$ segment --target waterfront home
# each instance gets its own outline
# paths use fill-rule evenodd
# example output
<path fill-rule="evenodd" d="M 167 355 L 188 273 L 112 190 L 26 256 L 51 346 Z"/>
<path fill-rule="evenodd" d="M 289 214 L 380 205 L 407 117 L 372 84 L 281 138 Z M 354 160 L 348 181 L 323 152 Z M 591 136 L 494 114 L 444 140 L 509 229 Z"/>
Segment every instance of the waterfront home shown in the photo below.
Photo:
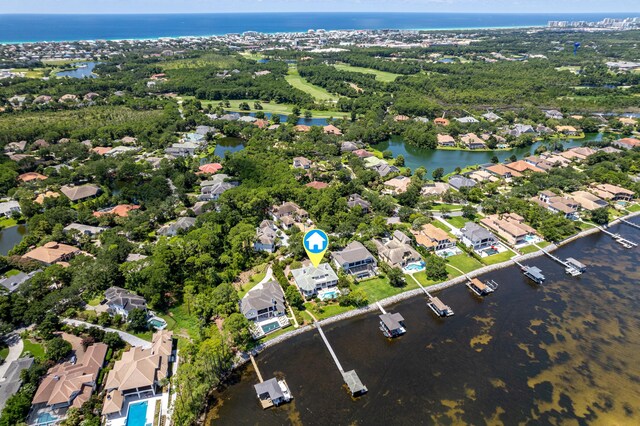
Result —
<path fill-rule="evenodd" d="M 463 124 L 468 124 L 479 123 L 479 120 L 471 116 L 464 116 L 466 117 L 459 118 L 455 118 L 456 121 Z"/>
<path fill-rule="evenodd" d="M 485 170 L 477 170 L 470 173 L 469 173 L 468 177 L 479 183 L 486 182 L 484 181 L 494 182 L 499 181 L 499 178 L 495 176 L 489 172 Z"/>
<path fill-rule="evenodd" d="M 323 127 L 323 129 L 324 133 L 327 134 L 339 136 L 343 135 L 342 134 L 341 130 L 332 124 L 330 124 Z"/>
<path fill-rule="evenodd" d="M 422 260 L 419 254 L 411 245 L 411 239 L 399 230 L 395 230 L 391 239 L 385 242 L 386 241 L 375 239 L 373 241 L 377 248 L 380 259 L 393 267 L 403 268 L 411 263 L 418 262 Z"/>
<path fill-rule="evenodd" d="M 183 157 L 194 156 L 196 152 L 202 145 L 191 142 L 185 142 L 183 143 L 176 143 L 172 144 L 172 146 L 165 149 L 165 154 L 170 155 L 177 157 Z"/>
<path fill-rule="evenodd" d="M 385 177 L 390 174 L 392 173 L 396 173 L 400 171 L 400 169 L 395 166 L 390 165 L 386 162 L 382 160 L 380 160 L 370 167 L 370 168 L 378 173 L 381 177 Z M 374 158 L 376 157 L 371 157 Z"/>
<path fill-rule="evenodd" d="M 612 145 L 617 146 L 617 147 L 630 150 L 636 147 L 640 147 L 640 140 L 639 140 L 635 138 L 623 138 L 616 141 L 612 142 Z"/>
<path fill-rule="evenodd" d="M 552 212 L 562 214 L 566 218 L 572 220 L 578 220 L 578 204 L 573 199 L 559 196 L 549 191 L 542 191 L 539 196 L 539 198 L 533 198 L 532 200 Z"/>
<path fill-rule="evenodd" d="M 120 217 L 129 217 L 129 212 L 140 209 L 140 206 L 136 205 L 126 204 L 122 204 L 118 205 L 108 208 L 102 209 L 93 213 L 94 217 L 98 218 L 109 215 L 112 215 Z"/>
<path fill-rule="evenodd" d="M 18 178 L 21 182 L 29 182 L 42 180 L 46 180 L 47 176 L 41 174 L 36 172 L 30 172 L 19 175 Z"/>
<path fill-rule="evenodd" d="M 544 170 L 528 162 L 523 160 L 519 160 L 517 161 L 505 164 L 506 167 L 519 173 L 523 173 L 529 171 L 539 173 L 544 173 Z"/>
<path fill-rule="evenodd" d="M 76 202 L 93 198 L 97 196 L 101 191 L 100 187 L 96 185 L 91 184 L 79 185 L 81 186 L 66 185 L 61 187 L 60 191 L 68 198 L 73 202 Z"/>
<path fill-rule="evenodd" d="M 6 217 L 10 217 L 14 215 L 15 214 L 21 214 L 21 210 L 19 202 L 18 202 L 14 200 L 4 202 L 0 203 L 0 215 L 2 215 Z"/>
<path fill-rule="evenodd" d="M 21 376 L 22 371 L 29 369 L 34 362 L 34 358 L 30 357 L 23 358 L 20 358 L 14 361 L 10 361 L 5 367 L 4 374 L 0 376 L 0 413 L 2 412 L 9 398 L 17 393 L 20 389 L 22 385 L 22 380 Z M 13 338 L 19 338 L 17 335 Z"/>
<path fill-rule="evenodd" d="M 608 206 L 608 203 L 594 194 L 584 191 L 576 191 L 570 194 L 570 196 L 583 210 L 591 211 Z"/>
<path fill-rule="evenodd" d="M 447 192 L 451 187 L 448 183 L 442 182 L 436 182 L 432 183 L 428 183 L 424 186 L 423 186 L 421 190 L 421 194 L 425 196 L 440 196 Z"/>
<path fill-rule="evenodd" d="M 454 175 L 449 177 L 448 181 L 449 185 L 457 190 L 459 190 L 464 187 L 473 188 L 477 183 L 473 180 L 461 175 Z"/>
<path fill-rule="evenodd" d="M 545 112 L 544 110 L 545 116 L 545 117 L 549 119 L 562 120 L 564 117 L 562 113 L 560 111 L 556 110 L 546 110 Z"/>
<path fill-rule="evenodd" d="M 192 217 L 180 217 L 176 221 L 169 224 L 166 224 L 160 228 L 156 233 L 161 236 L 172 237 L 177 235 L 181 232 L 187 231 L 195 225 L 196 219 Z"/>
<path fill-rule="evenodd" d="M 14 275 L 6 277 L 0 281 L 0 286 L 4 287 L 8 292 L 12 292 L 18 289 L 22 285 L 27 282 L 36 274 L 43 271 L 40 269 L 28 273 L 20 272 Z"/>
<path fill-rule="evenodd" d="M 622 152 L 622 150 L 615 148 L 611 146 L 608 146 L 603 148 L 599 151 L 609 154 L 617 154 Z"/>
<path fill-rule="evenodd" d="M 446 134 L 437 134 L 437 142 L 439 146 L 444 147 L 455 147 L 456 145 L 455 139 L 450 135 Z"/>
<path fill-rule="evenodd" d="M 338 277 L 337 275 L 328 263 L 320 263 L 317 268 L 312 265 L 292 270 L 291 272 L 294 282 L 305 299 L 311 299 L 315 297 L 319 291 L 337 286 L 338 282 Z"/>
<path fill-rule="evenodd" d="M 536 135 L 536 131 L 531 125 L 527 125 L 519 123 L 513 126 L 508 132 L 508 134 L 517 138 L 521 136 L 529 134 L 530 135 Z"/>
<path fill-rule="evenodd" d="M 373 157 L 374 155 L 364 149 L 357 149 L 352 153 L 360 158 L 366 158 Z"/>
<path fill-rule="evenodd" d="M 105 231 L 107 228 L 103 227 L 86 225 L 78 223 L 72 223 L 63 228 L 64 233 L 69 233 L 73 231 L 77 231 L 79 233 L 84 236 L 88 236 L 93 237 Z"/>
<path fill-rule="evenodd" d="M 256 117 L 250 116 L 241 116 L 238 120 L 239 122 L 248 123 L 252 123 L 258 120 Z"/>
<path fill-rule="evenodd" d="M 576 159 L 581 161 L 586 160 L 589 156 L 593 155 L 598 152 L 596 150 L 589 147 L 577 147 L 566 150 L 558 155 L 560 155 L 570 160 Z"/>
<path fill-rule="evenodd" d="M 461 230 L 462 234 L 462 242 L 467 246 L 474 249 L 475 251 L 479 251 L 485 248 L 490 247 L 497 243 L 498 239 L 490 231 L 475 223 L 471 222 L 467 222 Z"/>
<path fill-rule="evenodd" d="M 593 185 L 592 190 L 600 197 L 606 200 L 621 201 L 631 201 L 634 196 L 634 192 L 624 188 L 614 185 L 604 183 L 606 184 L 601 184 Z"/>
<path fill-rule="evenodd" d="M 302 169 L 306 170 L 311 168 L 312 164 L 313 164 L 312 161 L 304 157 L 294 157 L 293 160 L 293 167 L 297 169 Z"/>
<path fill-rule="evenodd" d="M 254 249 L 257 251 L 261 251 L 274 252 L 277 247 L 276 243 L 278 238 L 278 229 L 273 221 L 269 220 L 263 220 L 257 228 L 256 231 L 256 240 L 254 243 Z"/>
<path fill-rule="evenodd" d="M 250 321 L 255 322 L 259 322 L 273 318 L 286 317 L 287 312 L 286 310 L 284 293 L 279 283 L 273 280 L 264 283 L 260 283 L 249 290 L 239 302 L 241 313 Z M 273 331 L 280 327 L 278 327 L 269 331 Z"/>
<path fill-rule="evenodd" d="M 509 244 L 513 246 L 524 244 L 531 240 L 536 234 L 535 230 L 524 222 L 524 218 L 514 213 L 508 213 L 503 215 L 494 214 L 486 217 L 481 220 L 480 223 L 491 230 L 495 232 L 505 240 Z"/>
<path fill-rule="evenodd" d="M 414 236 L 417 244 L 422 246 L 429 250 L 439 251 L 454 247 L 456 246 L 456 239 L 452 237 L 445 231 L 430 223 L 422 226 L 419 231 L 411 230 Z"/>
<path fill-rule="evenodd" d="M 123 353 L 121 359 L 115 362 L 112 370 L 108 373 L 104 387 L 105 395 L 102 412 L 108 422 L 125 414 L 128 400 L 163 393 L 163 381 L 172 375 L 171 367 L 175 357 L 175 344 L 172 331 L 162 330 L 154 333 L 150 348 L 134 347 Z"/>
<path fill-rule="evenodd" d="M 631 117 L 619 117 L 618 120 L 621 123 L 626 126 L 634 126 L 637 124 L 637 120 Z"/>
<path fill-rule="evenodd" d="M 371 203 L 365 200 L 358 194 L 354 194 L 350 195 L 347 201 L 347 206 L 351 209 L 352 209 L 357 206 L 361 207 L 363 213 L 369 213 L 371 209 Z"/>
<path fill-rule="evenodd" d="M 490 122 L 493 122 L 501 120 L 502 118 L 493 112 L 489 112 L 487 113 L 482 115 L 483 118 Z"/>
<path fill-rule="evenodd" d="M 476 149 L 486 149 L 487 147 L 484 141 L 480 138 L 474 133 L 468 133 L 460 136 L 461 142 L 469 149 L 473 150 Z"/>
<path fill-rule="evenodd" d="M 363 244 L 357 241 L 353 241 L 342 250 L 332 253 L 332 258 L 336 266 L 341 269 L 346 273 L 354 276 L 357 278 L 365 278 L 373 276 L 376 274 L 377 262 L 374 256 L 367 250 Z"/>
<path fill-rule="evenodd" d="M 486 170 L 492 174 L 500 178 L 509 179 L 516 177 L 521 177 L 522 173 L 507 167 L 503 164 L 495 164 L 486 168 Z"/>
<path fill-rule="evenodd" d="M 34 248 L 22 256 L 23 259 L 29 259 L 38 261 L 47 265 L 55 264 L 55 263 L 67 261 L 76 255 L 81 251 L 78 248 L 68 245 L 51 241 L 40 247 Z"/>
<path fill-rule="evenodd" d="M 579 132 L 574 126 L 566 125 L 560 125 L 556 126 L 556 132 L 560 133 L 567 136 L 575 136 L 579 134 Z"/>
<path fill-rule="evenodd" d="M 311 127 L 307 125 L 297 125 L 295 126 L 294 127 L 294 131 L 298 132 L 303 133 L 309 132 L 311 129 Z"/>
<path fill-rule="evenodd" d="M 142 297 L 120 287 L 112 286 L 105 291 L 105 298 L 104 303 L 107 307 L 108 312 L 114 315 L 121 315 L 124 319 L 128 318 L 129 313 L 134 309 L 140 309 L 146 311 L 147 307 L 146 300 Z"/>
<path fill-rule="evenodd" d="M 41 380 L 32 400 L 32 406 L 29 417 L 28 424 L 41 424 L 40 419 L 48 413 L 48 418 L 53 418 L 59 421 L 65 417 L 69 408 L 79 408 L 88 401 L 96 389 L 99 372 L 104 364 L 108 346 L 103 343 L 94 343 L 88 347 L 79 361 L 57 364 L 49 369 L 45 377 Z"/>
<path fill-rule="evenodd" d="M 407 191 L 408 188 L 411 183 L 411 178 L 404 176 L 398 176 L 393 178 L 388 181 L 384 182 L 384 186 L 390 188 L 390 192 L 393 194 L 401 194 Z"/>

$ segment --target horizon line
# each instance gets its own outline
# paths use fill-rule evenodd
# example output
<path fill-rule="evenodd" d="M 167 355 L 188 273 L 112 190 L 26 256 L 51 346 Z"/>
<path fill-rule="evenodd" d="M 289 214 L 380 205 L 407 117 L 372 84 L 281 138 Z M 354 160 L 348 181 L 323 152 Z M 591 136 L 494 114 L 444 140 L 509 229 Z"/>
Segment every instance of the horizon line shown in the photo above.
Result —
<path fill-rule="evenodd" d="M 218 14 L 291 14 L 299 13 L 322 14 L 370 14 L 374 13 L 385 14 L 391 13 L 406 14 L 431 14 L 435 15 L 442 14 L 487 15 L 552 15 L 556 16 L 561 15 L 600 15 L 613 14 L 617 15 L 628 14 L 632 14 L 640 15 L 640 11 L 630 12 L 619 11 L 607 12 L 600 12 L 596 11 L 588 12 L 526 12 L 473 12 L 451 11 L 440 11 L 436 12 L 428 11 L 338 11 L 334 12 L 320 11 L 301 11 L 273 11 L 255 12 L 233 11 L 225 11 L 211 12 L 207 11 L 199 12 L 52 12 L 46 13 L 16 12 L 0 13 L 0 17 L 7 15 L 29 15 L 36 16 L 69 15 L 83 16 L 92 15 L 187 15 Z M 627 17 L 634 17 L 630 15 Z"/>

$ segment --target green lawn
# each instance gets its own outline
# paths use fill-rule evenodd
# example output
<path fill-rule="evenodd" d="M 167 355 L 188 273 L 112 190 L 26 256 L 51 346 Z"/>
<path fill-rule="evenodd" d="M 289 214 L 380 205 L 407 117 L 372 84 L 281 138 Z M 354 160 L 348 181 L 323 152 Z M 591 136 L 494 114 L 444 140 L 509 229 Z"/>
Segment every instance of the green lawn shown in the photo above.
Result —
<path fill-rule="evenodd" d="M 16 275 L 17 275 L 22 271 L 20 271 L 16 269 L 11 269 L 4 273 L 5 278 L 6 277 L 10 277 Z"/>
<path fill-rule="evenodd" d="M 273 339 L 280 336 L 280 335 L 284 334 L 293 330 L 293 326 L 291 325 L 284 328 L 282 328 L 259 339 L 259 343 L 263 343 Z"/>
<path fill-rule="evenodd" d="M 449 209 L 450 211 L 454 211 L 461 210 L 463 206 L 459 205 L 450 204 L 444 203 L 440 203 L 442 204 L 437 204 L 432 207 L 432 210 L 439 211 L 443 209 Z"/>
<path fill-rule="evenodd" d="M 17 225 L 17 221 L 15 220 L 16 219 L 3 217 L 4 218 L 0 219 L 0 229 L 11 227 Z"/>
<path fill-rule="evenodd" d="M 29 339 L 23 339 L 24 346 L 23 351 L 21 355 L 22 357 L 27 351 L 35 358 L 40 359 L 44 359 L 45 355 L 44 347 L 41 345 Z"/>
<path fill-rule="evenodd" d="M 184 304 L 171 308 L 167 314 L 157 315 L 167 321 L 167 329 L 178 332 L 188 333 L 190 336 L 195 337 L 199 335 L 199 326 L 197 318 L 187 312 L 187 306 Z"/>
<path fill-rule="evenodd" d="M 632 213 L 640 211 L 640 204 L 635 204 L 628 206 L 626 210 L 627 210 Z"/>
<path fill-rule="evenodd" d="M 5 360 L 9 353 L 9 348 L 5 346 L 5 347 L 0 348 L 0 361 Z"/>
<path fill-rule="evenodd" d="M 261 111 L 267 113 L 287 116 L 293 113 L 294 104 L 282 104 L 271 102 L 260 101 L 263 108 Z M 241 111 L 239 107 L 240 103 L 246 102 L 250 106 L 251 110 L 249 112 L 258 112 L 254 108 L 254 103 L 259 100 L 253 99 L 246 99 L 242 100 L 229 100 L 230 107 L 225 107 L 225 110 L 236 112 L 246 112 L 248 111 Z M 333 111 L 311 110 L 312 118 L 340 118 L 346 115 L 344 112 Z M 213 107 L 217 107 L 220 101 L 215 101 L 199 100 L 204 105 L 210 105 Z M 190 96 L 184 96 L 183 99 L 194 99 Z"/>
<path fill-rule="evenodd" d="M 312 84 L 308 82 L 299 75 L 297 68 L 293 67 L 289 67 L 288 74 L 285 78 L 286 80 L 291 86 L 307 93 L 319 101 L 326 101 L 337 102 L 339 96 L 333 95 L 323 88 Z"/>
<path fill-rule="evenodd" d="M 519 249 L 520 252 L 524 254 L 527 254 L 535 252 L 539 250 L 539 248 L 532 244 L 530 245 L 529 245 Z"/>
<path fill-rule="evenodd" d="M 437 283 L 436 281 L 431 280 L 427 278 L 425 270 L 414 274 L 413 275 L 414 278 L 424 287 L 428 287 L 433 285 Z M 410 282 L 408 278 L 409 283 L 413 282 L 416 289 L 418 287 L 412 279 Z"/>
<path fill-rule="evenodd" d="M 88 305 L 93 306 L 98 306 L 103 299 L 103 297 L 99 295 L 95 297 L 87 302 Z"/>
<path fill-rule="evenodd" d="M 491 265 L 499 263 L 504 262 L 510 259 L 515 255 L 511 250 L 507 250 L 507 251 L 487 257 L 483 258 L 483 262 L 487 265 Z"/>
<path fill-rule="evenodd" d="M 462 228 L 468 222 L 473 220 L 460 216 L 455 216 L 445 219 L 445 220 L 452 225 L 457 228 Z"/>
<path fill-rule="evenodd" d="M 375 278 L 368 280 L 362 281 L 357 284 L 357 287 L 363 289 L 367 295 L 370 303 L 390 297 L 412 289 L 418 288 L 417 284 L 410 277 L 406 276 L 405 277 L 407 285 L 401 288 L 391 287 L 387 278 Z"/>
<path fill-rule="evenodd" d="M 438 220 L 433 220 L 431 223 L 432 225 L 449 233 L 451 232 L 451 229 L 440 221 Z"/>
<path fill-rule="evenodd" d="M 10 70 L 12 72 L 18 73 L 19 72 L 24 73 L 25 78 L 36 78 L 38 79 L 44 77 L 44 68 L 34 69 L 30 70 L 26 68 L 15 68 Z"/>
<path fill-rule="evenodd" d="M 452 256 L 447 258 L 448 262 L 453 266 L 461 270 L 465 273 L 468 273 L 474 270 L 484 267 L 478 260 L 464 253 L 458 255 Z"/>
<path fill-rule="evenodd" d="M 353 66 L 345 64 L 335 64 L 334 67 L 339 70 L 343 71 L 356 72 L 367 74 L 372 74 L 376 76 L 376 80 L 383 82 L 390 82 L 394 81 L 398 77 L 402 75 L 388 72 L 381 71 L 373 69 Z"/>
<path fill-rule="evenodd" d="M 306 309 L 310 311 L 319 321 L 323 319 L 331 317 L 353 309 L 353 306 L 341 306 L 337 303 L 325 306 L 320 308 L 311 302 L 307 302 L 305 305 Z M 322 312 L 319 312 L 321 308 Z"/>
<path fill-rule="evenodd" d="M 250 281 L 242 286 L 241 290 L 238 291 L 240 299 L 245 296 L 248 291 L 256 285 L 265 278 L 266 274 L 267 265 L 261 265 L 259 268 L 263 271 L 253 275 L 250 279 Z"/>
<path fill-rule="evenodd" d="M 259 53 L 255 53 L 247 51 L 239 52 L 241 53 L 239 54 L 245 58 L 257 61 L 265 58 L 264 57 L 263 55 Z"/>
<path fill-rule="evenodd" d="M 449 279 L 457 278 L 458 277 L 464 274 L 461 273 L 461 272 L 453 268 L 451 265 L 447 264 L 446 267 L 446 269 L 449 274 Z"/>

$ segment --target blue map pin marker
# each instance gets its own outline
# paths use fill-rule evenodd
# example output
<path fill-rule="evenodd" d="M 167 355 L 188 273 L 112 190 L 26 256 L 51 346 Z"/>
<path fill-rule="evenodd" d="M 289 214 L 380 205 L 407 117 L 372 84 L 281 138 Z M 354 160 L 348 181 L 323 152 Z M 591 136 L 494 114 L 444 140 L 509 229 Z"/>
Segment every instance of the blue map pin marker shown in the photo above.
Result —
<path fill-rule="evenodd" d="M 303 238 L 303 245 L 312 263 L 317 268 L 328 248 L 329 240 L 327 235 L 324 231 L 317 229 L 313 229 L 306 233 Z"/>

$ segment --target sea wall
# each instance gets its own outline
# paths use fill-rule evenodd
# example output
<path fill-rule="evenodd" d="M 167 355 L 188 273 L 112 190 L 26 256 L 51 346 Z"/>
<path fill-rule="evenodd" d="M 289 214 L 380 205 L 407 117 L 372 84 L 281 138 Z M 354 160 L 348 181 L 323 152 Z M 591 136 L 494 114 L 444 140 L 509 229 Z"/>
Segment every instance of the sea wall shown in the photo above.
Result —
<path fill-rule="evenodd" d="M 477 277 L 484 274 L 515 265 L 515 260 L 519 262 L 542 256 L 546 254 L 541 250 L 535 252 L 519 256 L 517 258 L 493 265 L 486 266 L 459 277 L 428 287 L 428 292 L 433 293 L 451 287 L 455 285 L 467 282 L 468 278 Z M 384 307 L 395 304 L 401 301 L 424 294 L 423 290 L 419 288 L 386 298 L 364 307 L 353 310 L 319 321 L 319 325 L 323 326 L 354 317 L 379 310 L 377 303 Z M 269 347 L 273 346 L 293 337 L 314 329 L 315 327 L 311 325 L 307 325 L 291 331 L 266 342 L 260 345 L 254 349 L 253 353 L 256 354 Z M 555 244 L 552 244 L 544 248 L 545 251 L 551 252 L 580 238 L 600 232 L 599 228 L 595 227 L 579 233 Z M 632 217 L 639 216 L 640 212 L 636 212 L 612 221 L 609 226 L 622 223 L 622 219 L 628 219 Z M 249 360 L 248 356 L 242 357 L 243 361 L 239 365 L 243 364 Z"/>

